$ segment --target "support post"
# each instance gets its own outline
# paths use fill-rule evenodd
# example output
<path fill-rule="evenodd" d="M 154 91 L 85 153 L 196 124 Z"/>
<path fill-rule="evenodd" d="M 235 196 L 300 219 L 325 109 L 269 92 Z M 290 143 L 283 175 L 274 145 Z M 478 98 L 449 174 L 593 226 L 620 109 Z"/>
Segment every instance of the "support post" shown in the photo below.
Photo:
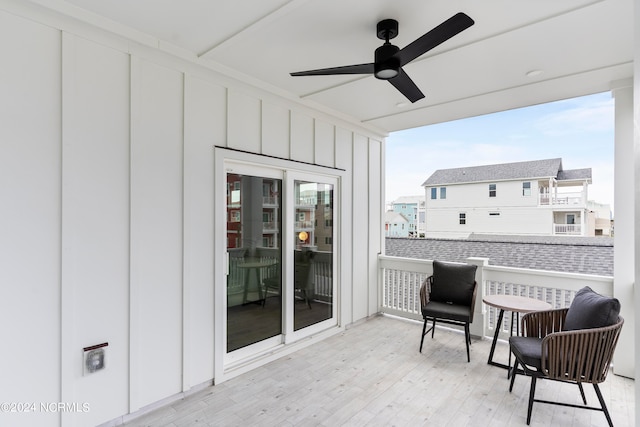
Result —
<path fill-rule="evenodd" d="M 482 300 L 485 295 L 484 272 L 484 267 L 489 264 L 489 258 L 475 257 L 469 257 L 466 261 L 467 263 L 477 265 L 476 276 L 477 287 L 473 321 L 470 326 L 470 334 L 476 337 L 482 337 L 486 336 L 486 323 L 484 306 Z"/>
<path fill-rule="evenodd" d="M 635 189 L 638 185 L 635 180 L 634 151 L 633 83 L 630 79 L 616 82 L 612 86 L 612 91 L 615 102 L 615 138 L 614 157 L 615 161 L 614 184 L 615 225 L 614 244 L 614 296 L 621 301 L 621 314 L 625 319 L 625 326 L 621 332 L 613 362 L 615 374 L 635 378 L 635 359 L 634 355 L 635 337 L 635 319 L 634 294 L 635 266 L 637 262 L 635 254 L 635 237 L 637 233 L 635 222 Z"/>

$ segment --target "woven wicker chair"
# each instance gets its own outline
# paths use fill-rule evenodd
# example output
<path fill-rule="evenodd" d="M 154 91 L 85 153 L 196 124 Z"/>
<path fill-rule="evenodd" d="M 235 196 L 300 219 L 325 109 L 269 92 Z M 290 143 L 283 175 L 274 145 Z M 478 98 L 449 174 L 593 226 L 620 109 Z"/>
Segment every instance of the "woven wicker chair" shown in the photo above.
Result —
<path fill-rule="evenodd" d="M 424 321 L 419 352 L 422 352 L 425 335 L 431 332 L 432 339 L 437 321 L 448 324 L 464 326 L 467 358 L 470 363 L 470 356 L 469 347 L 471 343 L 469 325 L 473 320 L 477 286 L 475 279 L 476 265 L 446 263 L 438 261 L 433 261 L 433 275 L 428 277 L 423 283 L 420 290 L 421 310 Z M 432 320 L 433 324 L 427 331 L 427 320 Z"/>
<path fill-rule="evenodd" d="M 598 384 L 604 381 L 608 372 L 621 329 L 624 323 L 623 318 L 617 315 L 617 321 L 610 326 L 564 331 L 569 308 L 553 310 L 529 313 L 523 316 L 521 321 L 523 336 L 510 338 L 510 347 L 516 359 L 512 372 L 509 391 L 512 391 L 516 375 L 522 373 L 531 377 L 527 417 L 527 425 L 530 424 L 533 402 L 553 404 L 578 408 L 603 411 L 610 426 L 613 425 Z M 536 379 L 548 379 L 578 384 L 584 406 L 560 402 L 535 399 Z M 589 383 L 593 385 L 601 407 L 588 407 L 582 384 Z M 522 371 L 517 370 L 520 365 Z"/>

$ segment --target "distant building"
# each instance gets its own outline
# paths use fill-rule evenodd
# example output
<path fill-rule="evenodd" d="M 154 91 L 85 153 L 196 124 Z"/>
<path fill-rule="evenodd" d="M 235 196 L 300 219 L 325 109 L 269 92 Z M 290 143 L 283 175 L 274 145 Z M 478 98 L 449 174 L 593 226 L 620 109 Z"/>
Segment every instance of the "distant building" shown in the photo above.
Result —
<path fill-rule="evenodd" d="M 611 215 L 611 208 L 609 204 L 604 204 L 598 203 L 594 201 L 588 201 L 588 209 L 594 213 L 595 218 L 594 231 L 596 236 L 604 236 L 613 237 L 613 219 Z"/>
<path fill-rule="evenodd" d="M 400 197 L 392 202 L 389 207 L 389 210 L 404 215 L 409 221 L 409 237 L 424 237 L 425 231 L 426 212 L 425 207 L 425 201 L 424 196 L 419 195 L 417 196 L 406 196 Z"/>
<path fill-rule="evenodd" d="M 437 170 L 423 183 L 426 199 L 426 238 L 464 238 L 474 233 L 513 235 L 553 235 L 596 236 L 596 223 L 600 233 L 608 235 L 610 231 L 610 214 L 606 215 L 609 227 L 603 226 L 603 221 L 597 221 L 598 215 L 604 215 L 607 206 L 588 202 L 588 186 L 592 181 L 591 169 L 563 170 L 561 158 L 542 160 Z"/>
<path fill-rule="evenodd" d="M 385 237 L 409 237 L 409 221 L 403 214 L 391 211 L 387 211 L 385 214 Z"/>

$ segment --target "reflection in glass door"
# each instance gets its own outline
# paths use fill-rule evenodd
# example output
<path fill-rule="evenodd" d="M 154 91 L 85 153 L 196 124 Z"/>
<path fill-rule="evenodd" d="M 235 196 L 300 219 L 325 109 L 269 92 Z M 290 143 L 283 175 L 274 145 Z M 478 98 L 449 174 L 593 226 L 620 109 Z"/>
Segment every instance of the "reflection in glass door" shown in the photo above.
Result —
<path fill-rule="evenodd" d="M 334 218 L 333 185 L 324 183 L 294 180 L 294 202 L 295 206 L 294 227 L 294 330 L 299 330 L 334 317 L 333 293 L 333 258 Z"/>
<path fill-rule="evenodd" d="M 227 352 L 231 352 L 247 346 L 282 334 L 282 257 L 281 232 L 282 228 L 281 197 L 282 180 L 278 179 L 228 173 L 227 178 L 226 212 L 227 216 L 227 249 L 229 256 L 229 272 L 227 279 Z"/>

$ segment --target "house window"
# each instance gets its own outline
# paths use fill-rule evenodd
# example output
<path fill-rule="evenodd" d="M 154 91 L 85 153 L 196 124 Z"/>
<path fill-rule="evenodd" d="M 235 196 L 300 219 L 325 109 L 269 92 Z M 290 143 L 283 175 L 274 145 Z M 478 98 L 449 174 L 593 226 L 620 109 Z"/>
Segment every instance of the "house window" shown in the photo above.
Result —
<path fill-rule="evenodd" d="M 461 225 L 465 225 L 466 223 L 466 213 L 459 213 L 459 222 Z"/>
<path fill-rule="evenodd" d="M 431 199 L 433 199 L 433 200 L 437 199 L 437 188 L 431 188 Z"/>
<path fill-rule="evenodd" d="M 489 197 L 496 197 L 496 184 L 489 184 Z"/>
<path fill-rule="evenodd" d="M 446 187 L 441 187 L 440 190 L 440 199 L 446 199 Z"/>
<path fill-rule="evenodd" d="M 525 196 L 531 196 L 531 182 L 523 182 L 522 185 L 522 195 Z"/>
<path fill-rule="evenodd" d="M 575 214 L 567 214 L 566 217 L 566 224 L 574 225 L 576 224 L 575 220 L 576 220 Z"/>

